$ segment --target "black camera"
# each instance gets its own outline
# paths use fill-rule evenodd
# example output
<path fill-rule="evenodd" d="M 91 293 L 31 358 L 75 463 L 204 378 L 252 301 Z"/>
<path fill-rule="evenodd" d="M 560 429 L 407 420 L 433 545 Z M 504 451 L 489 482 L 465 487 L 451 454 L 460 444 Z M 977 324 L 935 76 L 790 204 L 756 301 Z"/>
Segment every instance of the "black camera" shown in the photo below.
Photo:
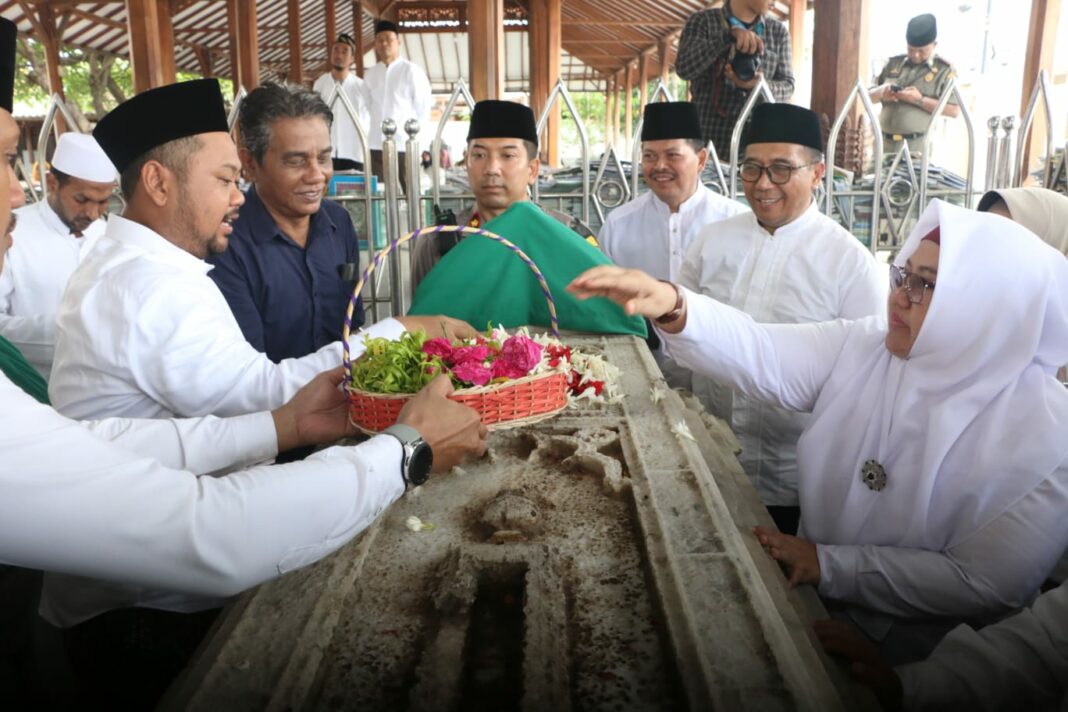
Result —
<path fill-rule="evenodd" d="M 749 81 L 754 78 L 761 65 L 761 59 L 759 54 L 744 54 L 735 50 L 734 54 L 731 60 L 731 66 L 736 77 L 741 81 Z"/>

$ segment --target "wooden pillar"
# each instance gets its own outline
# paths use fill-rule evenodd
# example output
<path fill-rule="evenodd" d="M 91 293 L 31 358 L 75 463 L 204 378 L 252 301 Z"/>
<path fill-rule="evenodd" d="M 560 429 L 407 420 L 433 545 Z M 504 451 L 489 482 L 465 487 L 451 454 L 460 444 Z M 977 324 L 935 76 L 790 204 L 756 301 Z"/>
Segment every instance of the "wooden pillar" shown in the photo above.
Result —
<path fill-rule="evenodd" d="M 467 4 L 469 65 L 472 95 L 476 101 L 500 98 L 503 90 L 504 45 L 503 0 L 469 0 Z"/>
<path fill-rule="evenodd" d="M 530 94 L 532 107 L 536 116 L 540 116 L 552 91 L 560 78 L 560 60 L 562 49 L 561 24 L 561 0 L 529 0 Z M 559 100 L 549 114 L 541 152 L 542 160 L 553 166 L 559 165 L 559 141 L 561 114 Z"/>
<path fill-rule="evenodd" d="M 211 53 L 205 46 L 199 45 L 193 45 L 194 56 L 196 57 L 200 71 L 203 77 L 209 78 L 214 76 L 214 68 Z"/>
<path fill-rule="evenodd" d="M 352 4 L 353 20 L 353 36 L 356 45 L 355 50 L 355 66 L 356 74 L 361 77 L 364 75 L 363 19 L 363 9 L 362 0 L 353 0 Z"/>
<path fill-rule="evenodd" d="M 169 0 L 126 0 L 129 51 L 134 83 L 134 90 L 138 93 L 177 81 L 174 59 L 174 39 Z"/>
<path fill-rule="evenodd" d="M 793 72 L 796 77 L 801 71 L 804 54 L 804 25 L 807 8 L 807 0 L 790 0 L 789 30 L 791 46 L 791 61 Z"/>
<path fill-rule="evenodd" d="M 624 127 L 624 145 L 628 155 L 632 147 L 631 143 L 632 139 L 633 125 L 632 115 L 633 113 L 633 83 L 634 75 L 632 63 L 628 63 L 625 68 L 625 104 Z"/>
<path fill-rule="evenodd" d="M 605 84 L 605 124 L 604 131 L 605 151 L 612 145 L 611 136 L 611 130 L 612 126 L 611 117 L 611 113 L 613 102 L 614 82 L 614 78 L 607 78 Z"/>
<path fill-rule="evenodd" d="M 331 47 L 338 35 L 336 17 L 336 9 L 334 0 L 323 0 L 326 39 L 328 55 Z"/>
<path fill-rule="evenodd" d="M 1024 116 L 1032 94 L 1038 81 L 1038 76 L 1041 70 L 1046 70 L 1052 85 L 1052 79 L 1056 33 L 1060 18 L 1061 0 L 1032 0 L 1028 38 L 1023 77 L 1020 116 Z M 1044 133 L 1038 130 L 1039 121 L 1035 121 L 1028 141 L 1024 151 L 1023 165 L 1024 175 L 1031 170 L 1031 156 L 1042 153 L 1044 144 Z M 1045 127 L 1044 131 L 1056 130 L 1052 127 Z M 1036 110 L 1036 116 L 1042 112 Z"/>
<path fill-rule="evenodd" d="M 259 85 L 259 69 L 256 0 L 227 0 L 228 18 L 231 43 L 231 56 L 235 91 L 242 86 L 249 92 Z"/>
<path fill-rule="evenodd" d="M 639 56 L 638 74 L 640 94 L 639 93 L 640 102 L 639 107 L 642 112 L 645 106 L 648 102 L 648 52 L 644 51 Z"/>
<path fill-rule="evenodd" d="M 815 7 L 812 77 L 818 77 L 819 81 L 813 81 L 811 107 L 816 113 L 826 116 L 832 123 L 862 72 L 863 32 L 858 30 L 866 25 L 866 0 L 822 0 Z"/>
<path fill-rule="evenodd" d="M 613 128 L 612 136 L 613 146 L 618 145 L 620 134 L 620 120 L 619 113 L 620 113 L 622 84 L 620 74 L 618 71 L 615 76 L 613 95 L 614 99 L 612 116 Z"/>
<path fill-rule="evenodd" d="M 660 79 L 666 87 L 667 86 L 673 58 L 672 46 L 673 42 L 673 37 L 669 35 L 662 38 L 659 43 L 658 48 L 658 54 L 660 62 Z"/>
<path fill-rule="evenodd" d="M 300 0 L 287 0 L 287 18 L 289 53 L 289 72 L 286 80 L 293 84 L 303 84 L 303 77 L 300 17 Z M 334 38 L 327 37 L 327 50 L 328 58 Z"/>

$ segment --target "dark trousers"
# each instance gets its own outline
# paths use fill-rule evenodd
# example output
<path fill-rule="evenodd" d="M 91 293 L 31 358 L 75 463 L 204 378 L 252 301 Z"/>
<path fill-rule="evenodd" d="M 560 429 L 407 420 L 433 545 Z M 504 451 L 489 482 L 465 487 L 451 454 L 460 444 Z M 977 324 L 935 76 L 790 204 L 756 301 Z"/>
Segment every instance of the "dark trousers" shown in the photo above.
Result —
<path fill-rule="evenodd" d="M 800 509 L 798 506 L 768 506 L 767 509 L 779 531 L 782 533 L 796 536 L 799 527 Z"/>
<path fill-rule="evenodd" d="M 372 164 L 372 172 L 380 181 L 384 181 L 384 158 L 382 150 L 371 150 Z M 398 160 L 399 180 L 402 193 L 407 194 L 407 189 L 406 173 L 404 167 L 406 158 L 406 153 L 402 151 L 398 151 Z"/>
<path fill-rule="evenodd" d="M 220 609 L 185 614 L 141 608 L 130 608 L 111 611 L 63 631 L 64 645 L 71 665 L 78 679 L 81 694 L 80 706 L 85 709 L 130 710 L 149 710 L 153 708 L 171 683 L 183 669 L 217 617 Z"/>

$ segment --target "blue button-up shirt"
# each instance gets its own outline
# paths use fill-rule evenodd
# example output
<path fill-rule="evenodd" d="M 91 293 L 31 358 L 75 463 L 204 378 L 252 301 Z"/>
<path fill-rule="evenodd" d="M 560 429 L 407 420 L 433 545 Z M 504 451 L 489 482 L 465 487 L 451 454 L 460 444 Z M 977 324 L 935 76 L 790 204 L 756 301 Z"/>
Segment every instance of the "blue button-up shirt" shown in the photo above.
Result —
<path fill-rule="evenodd" d="M 344 317 L 359 271 L 359 249 L 356 231 L 348 212 L 338 204 L 324 199 L 319 211 L 311 217 L 306 246 L 302 247 L 281 231 L 253 187 L 248 192 L 229 240 L 229 249 L 210 259 L 215 268 L 209 273 L 225 297 L 248 342 L 275 362 L 292 357 L 301 357 L 341 338 Z M 364 322 L 362 304 L 358 301 L 353 318 L 353 327 Z M 342 271 L 347 264 L 354 279 L 342 279 Z"/>

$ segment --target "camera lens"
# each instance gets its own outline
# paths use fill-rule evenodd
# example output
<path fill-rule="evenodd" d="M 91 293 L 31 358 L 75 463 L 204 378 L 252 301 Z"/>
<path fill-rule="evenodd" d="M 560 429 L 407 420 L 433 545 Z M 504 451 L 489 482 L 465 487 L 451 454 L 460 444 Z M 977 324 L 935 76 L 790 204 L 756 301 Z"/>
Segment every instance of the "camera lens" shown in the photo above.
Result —
<path fill-rule="evenodd" d="M 760 59 L 759 55 L 753 54 L 744 54 L 736 52 L 731 62 L 732 69 L 740 81 L 747 81 L 752 80 L 760 66 Z"/>

